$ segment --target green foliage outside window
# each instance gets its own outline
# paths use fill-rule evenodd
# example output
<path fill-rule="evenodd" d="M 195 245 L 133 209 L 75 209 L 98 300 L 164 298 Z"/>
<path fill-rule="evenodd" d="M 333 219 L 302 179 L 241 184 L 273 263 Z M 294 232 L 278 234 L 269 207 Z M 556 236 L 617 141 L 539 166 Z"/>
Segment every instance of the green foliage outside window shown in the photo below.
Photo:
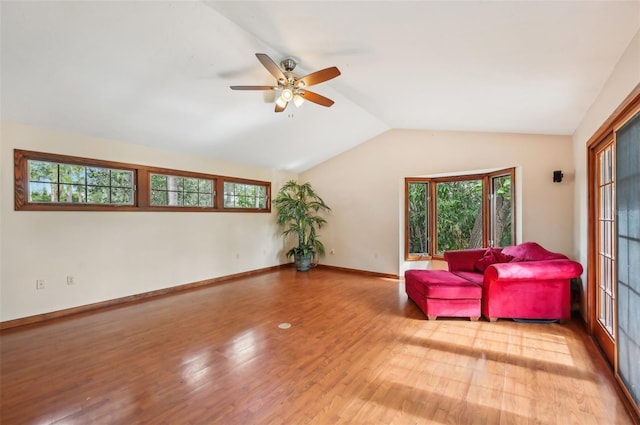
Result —
<path fill-rule="evenodd" d="M 482 247 L 482 180 L 461 180 L 456 181 L 437 183 L 436 187 L 437 195 L 437 254 L 452 250 Z"/>
<path fill-rule="evenodd" d="M 169 175 L 155 174 L 151 174 L 151 205 L 156 206 L 173 206 L 196 207 L 213 207 L 213 180 Z"/>
<path fill-rule="evenodd" d="M 508 246 L 514 243 L 512 233 L 512 191 L 511 176 L 500 176 L 492 179 L 493 184 L 494 206 L 492 223 L 494 223 L 492 237 L 494 241 L 494 246 L 498 246 L 503 247 Z"/>
<path fill-rule="evenodd" d="M 29 201 L 36 203 L 72 203 L 129 205 L 133 203 L 133 171 L 57 163 L 45 161 L 37 161 L 29 160 L 28 164 L 29 182 Z"/>
<path fill-rule="evenodd" d="M 416 179 L 407 183 L 407 257 L 421 257 L 425 255 L 438 255 L 450 250 L 477 248 L 484 246 L 506 246 L 514 244 L 512 171 L 507 174 L 498 174 L 476 175 L 467 180 L 456 178 L 448 179 Z M 488 215 L 489 224 L 488 235 L 483 234 L 484 213 Z M 484 190 L 482 185 L 490 185 L 486 193 L 491 194 L 491 201 L 483 198 Z M 436 239 L 430 232 L 435 230 Z M 437 245 L 432 240 L 437 239 Z"/>
<path fill-rule="evenodd" d="M 224 208 L 243 208 L 262 209 L 266 208 L 267 200 L 267 193 L 266 186 L 231 182 L 224 182 Z"/>
<path fill-rule="evenodd" d="M 28 210 L 33 211 L 155 211 L 216 212 L 233 210 L 239 212 L 270 212 L 271 183 L 267 181 L 250 180 L 237 177 L 229 177 L 199 172 L 184 171 L 96 159 L 14 149 L 14 203 L 16 211 Z"/>
<path fill-rule="evenodd" d="M 428 190 L 428 183 L 424 182 L 409 183 L 408 203 L 409 213 L 409 252 L 413 254 L 428 254 L 427 204 Z"/>

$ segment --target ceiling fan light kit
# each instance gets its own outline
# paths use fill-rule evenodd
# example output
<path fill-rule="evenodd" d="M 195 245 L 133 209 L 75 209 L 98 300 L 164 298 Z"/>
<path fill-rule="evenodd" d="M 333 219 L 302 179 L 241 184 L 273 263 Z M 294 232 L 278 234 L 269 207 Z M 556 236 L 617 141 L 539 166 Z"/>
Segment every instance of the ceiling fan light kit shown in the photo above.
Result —
<path fill-rule="evenodd" d="M 256 56 L 265 68 L 277 79 L 277 86 L 229 86 L 233 90 L 280 90 L 280 95 L 276 100 L 275 112 L 283 112 L 291 100 L 298 107 L 307 100 L 325 107 L 329 107 L 333 105 L 334 101 L 316 93 L 305 89 L 307 87 L 327 81 L 336 77 L 341 74 L 337 67 L 331 67 L 300 77 L 293 71 L 298 63 L 292 58 L 288 58 L 281 61 L 279 67 L 268 55 L 261 53 L 256 53 Z"/>
<path fill-rule="evenodd" d="M 293 91 L 293 89 L 287 87 L 282 90 L 281 97 L 283 101 L 288 102 L 292 100 L 294 96 Z"/>

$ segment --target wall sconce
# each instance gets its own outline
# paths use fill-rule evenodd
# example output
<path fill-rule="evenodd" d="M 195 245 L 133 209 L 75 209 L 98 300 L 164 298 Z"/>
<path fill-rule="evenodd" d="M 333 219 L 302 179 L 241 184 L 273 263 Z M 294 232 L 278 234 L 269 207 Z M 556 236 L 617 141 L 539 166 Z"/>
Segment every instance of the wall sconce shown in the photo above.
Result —
<path fill-rule="evenodd" d="M 553 171 L 553 182 L 556 183 L 562 182 L 563 176 L 563 174 L 561 170 L 557 170 Z"/>

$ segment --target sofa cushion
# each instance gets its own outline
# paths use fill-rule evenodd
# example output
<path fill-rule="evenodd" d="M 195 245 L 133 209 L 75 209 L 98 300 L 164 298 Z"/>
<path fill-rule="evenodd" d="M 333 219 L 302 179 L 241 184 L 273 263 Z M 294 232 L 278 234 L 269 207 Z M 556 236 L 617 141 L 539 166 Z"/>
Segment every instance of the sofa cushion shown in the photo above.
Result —
<path fill-rule="evenodd" d="M 539 261 L 559 259 L 568 259 L 565 255 L 559 253 L 555 253 L 547 250 L 535 242 L 526 242 L 521 244 L 504 248 L 501 253 L 514 257 L 510 262 Z"/>
<path fill-rule="evenodd" d="M 441 270 L 407 270 L 405 274 L 406 285 L 416 288 L 418 292 L 427 298 L 454 299 L 480 299 L 482 294 L 482 287 L 450 272 Z"/>
<path fill-rule="evenodd" d="M 481 285 L 483 284 L 484 274 L 479 272 L 468 272 L 463 271 L 459 272 L 452 272 L 456 275 L 468 281 L 476 284 Z"/>
<path fill-rule="evenodd" d="M 481 248 L 479 249 L 467 249 L 447 251 L 444 252 L 444 258 L 447 262 L 448 270 L 453 272 L 456 271 L 467 271 L 472 272 L 477 271 L 475 268 L 475 262 L 484 255 L 486 249 Z"/>
<path fill-rule="evenodd" d="M 505 263 L 511 261 L 514 257 L 511 255 L 505 254 L 501 248 L 488 248 L 483 256 L 474 263 L 475 269 L 481 272 L 484 272 L 488 266 L 493 264 L 500 263 Z"/>

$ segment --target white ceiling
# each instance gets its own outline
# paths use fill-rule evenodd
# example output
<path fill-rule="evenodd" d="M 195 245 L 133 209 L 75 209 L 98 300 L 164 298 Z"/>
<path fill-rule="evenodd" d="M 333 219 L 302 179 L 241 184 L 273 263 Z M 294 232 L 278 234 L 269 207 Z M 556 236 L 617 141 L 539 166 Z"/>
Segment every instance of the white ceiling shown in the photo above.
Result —
<path fill-rule="evenodd" d="M 297 172 L 302 171 L 392 128 L 506 132 L 572 135 L 640 25 L 640 1 L 237 1 L 66 1 L 18 2 L 1 0 L 1 109 L 2 119 Z M 230 90 L 229 85 L 271 85 L 275 81 L 254 56 L 257 52 L 266 53 L 277 62 L 289 56 L 300 60 L 296 71 L 301 75 L 336 65 L 343 75 L 311 89 L 337 102 L 330 109 L 307 102 L 298 109 L 291 104 L 285 112 L 277 115 L 267 92 Z"/>

